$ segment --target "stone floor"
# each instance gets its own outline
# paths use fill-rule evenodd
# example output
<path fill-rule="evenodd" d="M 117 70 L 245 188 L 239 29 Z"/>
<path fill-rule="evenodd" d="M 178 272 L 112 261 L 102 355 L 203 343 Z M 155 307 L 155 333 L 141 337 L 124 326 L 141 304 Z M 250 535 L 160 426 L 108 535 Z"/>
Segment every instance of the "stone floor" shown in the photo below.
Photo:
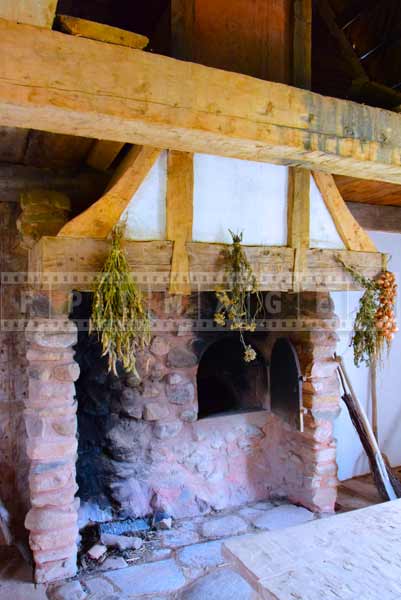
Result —
<path fill-rule="evenodd" d="M 145 541 L 143 548 L 136 555 L 125 553 L 118 555 L 109 552 L 104 561 L 91 571 L 82 571 L 75 580 L 50 587 L 46 592 L 45 586 L 33 586 L 31 568 L 23 562 L 17 550 L 10 548 L 0 548 L 0 600 L 104 600 L 256 600 L 260 598 L 248 583 L 237 572 L 233 571 L 222 554 L 223 541 L 252 533 L 277 530 L 316 519 L 308 510 L 282 502 L 261 502 L 218 514 L 176 522 L 173 529 L 156 533 L 153 540 Z M 345 482 L 340 486 L 338 510 L 345 512 L 380 502 L 370 477 L 366 476 Z"/>
<path fill-rule="evenodd" d="M 230 568 L 222 553 L 222 545 L 225 540 L 251 533 L 275 530 L 313 520 L 315 516 L 304 508 L 281 502 L 259 502 L 233 510 L 207 516 L 183 520 L 175 523 L 172 529 L 157 532 L 144 542 L 144 548 L 137 552 L 137 557 L 123 553 L 116 554 L 110 553 L 94 571 L 82 571 L 74 581 L 53 586 L 48 589 L 48 597 L 52 600 L 227 600 L 256 600 L 258 597 L 247 582 Z"/>

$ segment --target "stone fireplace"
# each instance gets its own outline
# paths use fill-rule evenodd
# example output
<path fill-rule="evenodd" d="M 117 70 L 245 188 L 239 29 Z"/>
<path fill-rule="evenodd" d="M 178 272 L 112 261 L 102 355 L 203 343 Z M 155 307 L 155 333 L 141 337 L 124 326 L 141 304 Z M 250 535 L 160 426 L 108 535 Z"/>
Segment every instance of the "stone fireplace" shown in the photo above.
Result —
<path fill-rule="evenodd" d="M 320 513 L 334 510 L 337 480 L 332 422 L 337 413 L 339 397 L 332 358 L 336 340 L 336 324 L 329 295 L 312 293 L 276 295 L 275 313 L 267 310 L 256 331 L 247 338 L 258 354 L 252 363 L 245 363 L 238 333 L 214 326 L 213 319 L 216 303 L 214 292 L 185 297 L 157 293 L 147 297 L 154 321 L 151 346 L 138 357 L 139 378 L 121 371 L 118 377 L 108 374 L 105 359 L 101 359 L 99 344 L 87 334 L 87 322 L 90 312 L 91 294 L 82 295 L 71 316 L 77 323 L 79 332 L 75 355 L 81 374 L 76 383 L 78 406 L 78 428 L 79 436 L 77 476 L 81 501 L 80 524 L 105 520 L 143 517 L 161 511 L 175 518 L 194 516 L 273 497 L 284 497 Z M 271 306 L 269 294 L 265 294 L 265 306 Z"/>

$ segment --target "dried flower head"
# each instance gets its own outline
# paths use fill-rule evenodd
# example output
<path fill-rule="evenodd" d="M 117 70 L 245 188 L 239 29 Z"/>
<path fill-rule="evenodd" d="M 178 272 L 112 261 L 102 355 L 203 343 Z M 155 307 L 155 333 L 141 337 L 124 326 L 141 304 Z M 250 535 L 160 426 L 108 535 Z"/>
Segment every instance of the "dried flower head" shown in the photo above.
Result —
<path fill-rule="evenodd" d="M 256 351 L 249 345 L 245 347 L 244 358 L 245 362 L 251 362 L 255 360 L 257 356 L 256 353 Z"/>

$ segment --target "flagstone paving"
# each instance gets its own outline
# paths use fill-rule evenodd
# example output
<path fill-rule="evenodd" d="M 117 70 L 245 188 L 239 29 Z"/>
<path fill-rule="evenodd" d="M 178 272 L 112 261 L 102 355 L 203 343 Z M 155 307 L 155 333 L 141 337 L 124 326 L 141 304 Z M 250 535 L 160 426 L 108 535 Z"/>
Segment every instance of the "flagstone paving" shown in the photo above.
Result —
<path fill-rule="evenodd" d="M 75 581 L 80 584 L 84 600 L 258 600 L 259 597 L 241 575 L 232 570 L 222 553 L 223 542 L 269 528 L 267 523 L 260 524 L 260 520 L 269 517 L 272 529 L 305 522 L 315 518 L 310 511 L 281 501 L 276 503 L 264 502 L 256 503 L 194 519 L 187 519 L 175 522 L 171 530 L 155 532 L 147 539 L 145 534 L 143 549 L 129 559 L 123 551 L 116 557 L 116 551 L 110 556 L 92 572 L 82 572 Z M 51 600 L 64 600 L 61 596 L 64 584 L 49 587 L 47 597 Z M 113 570 L 104 570 L 106 562 L 113 566 Z M 73 600 L 66 595 L 65 600 Z M 123 568 L 115 568 L 117 564 Z"/>

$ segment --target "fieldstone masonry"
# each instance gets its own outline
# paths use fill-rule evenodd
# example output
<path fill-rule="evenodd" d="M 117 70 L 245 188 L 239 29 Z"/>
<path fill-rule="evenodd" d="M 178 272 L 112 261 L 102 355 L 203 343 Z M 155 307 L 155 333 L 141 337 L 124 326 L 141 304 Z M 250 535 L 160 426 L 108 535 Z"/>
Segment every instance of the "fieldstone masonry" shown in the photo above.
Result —
<path fill-rule="evenodd" d="M 30 461 L 29 484 L 31 507 L 25 519 L 25 526 L 30 532 L 29 539 L 35 562 L 35 578 L 38 583 L 73 576 L 76 572 L 76 560 L 78 533 L 77 514 L 80 500 L 74 497 L 77 491 L 75 472 L 77 445 L 77 425 L 74 381 L 79 377 L 79 368 L 73 359 L 73 346 L 77 340 L 76 325 L 67 319 L 50 319 L 36 318 L 29 321 L 26 329 L 29 388 L 24 412 L 27 438 L 27 453 Z"/>
<path fill-rule="evenodd" d="M 164 295 L 152 297 L 151 304 L 154 317 L 169 323 L 165 331 L 156 332 L 148 351 L 141 353 L 138 362 L 140 380 L 122 373 L 118 379 L 108 376 L 99 359 L 89 359 L 88 348 L 96 356 L 100 352 L 86 336 L 78 346 L 77 358 L 84 368 L 78 386 L 80 421 L 83 425 L 80 437 L 80 463 L 83 467 L 81 492 L 85 500 L 95 501 L 100 495 L 116 518 L 138 517 L 162 510 L 177 518 L 194 516 L 276 496 L 284 496 L 317 512 L 333 512 L 336 496 L 337 472 L 332 424 L 339 408 L 339 393 L 333 357 L 336 341 L 335 329 L 337 324 L 328 295 L 304 294 L 300 303 L 298 295 L 287 295 L 281 313 L 274 318 L 277 328 L 256 336 L 253 341 L 268 363 L 275 340 L 284 335 L 291 339 L 299 356 L 304 382 L 305 428 L 302 434 L 270 411 L 267 401 L 264 410 L 198 419 L 197 385 L 196 377 L 199 361 L 205 348 L 227 332 L 210 332 L 203 334 L 180 326 L 194 311 L 192 299 L 186 300 L 179 311 L 166 315 Z M 302 327 L 285 330 L 292 318 L 302 320 Z M 90 480 L 104 483 L 91 493 Z M 90 471 L 96 465 L 96 474 Z"/>

